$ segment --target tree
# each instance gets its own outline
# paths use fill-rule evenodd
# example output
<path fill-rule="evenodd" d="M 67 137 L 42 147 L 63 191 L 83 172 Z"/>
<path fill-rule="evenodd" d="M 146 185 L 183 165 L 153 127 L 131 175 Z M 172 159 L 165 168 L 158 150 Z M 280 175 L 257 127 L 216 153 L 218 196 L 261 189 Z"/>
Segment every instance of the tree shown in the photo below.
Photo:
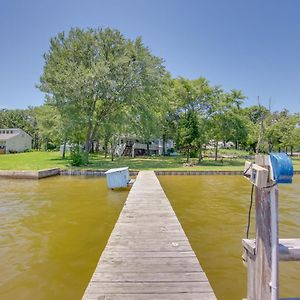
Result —
<path fill-rule="evenodd" d="M 181 149 L 185 150 L 187 156 L 186 160 L 188 164 L 189 163 L 191 150 L 197 146 L 196 142 L 199 137 L 199 124 L 196 112 L 192 110 L 188 110 L 181 119 L 179 127 L 178 138 L 178 144 Z"/>
<path fill-rule="evenodd" d="M 274 112 L 269 118 L 269 125 L 266 133 L 269 143 L 269 151 L 272 151 L 274 147 L 278 147 L 278 150 L 284 149 L 286 153 L 289 146 L 292 154 L 293 147 L 297 146 L 297 128 L 300 121 L 299 114 L 290 115 L 287 110 L 284 110 L 280 112 Z"/>
<path fill-rule="evenodd" d="M 262 105 L 256 105 L 244 109 L 241 113 L 245 116 L 246 119 L 247 133 L 248 131 L 247 142 L 248 147 L 252 149 L 253 152 L 260 153 L 260 152 L 265 153 L 268 151 L 268 143 L 266 133 L 266 128 L 268 125 L 268 120 L 270 115 L 270 111 Z"/>
<path fill-rule="evenodd" d="M 228 93 L 224 92 L 219 86 L 213 88 L 212 99 L 212 104 L 210 110 L 210 114 L 209 118 L 210 126 L 211 137 L 214 142 L 215 148 L 215 160 L 219 159 L 218 158 L 218 144 L 221 140 L 225 143 L 229 141 L 235 142 L 237 146 L 239 140 L 245 139 L 246 134 L 247 135 L 245 126 L 243 126 L 243 119 L 239 116 L 240 110 L 240 106 L 243 102 L 245 96 L 243 96 L 242 92 L 237 90 L 233 90 Z"/>
<path fill-rule="evenodd" d="M 36 120 L 42 145 L 44 150 L 48 150 L 50 145 L 50 148 L 57 148 L 64 140 L 64 130 L 63 125 L 60 114 L 55 107 L 47 105 L 42 105 L 34 109 L 35 113 Z"/>
<path fill-rule="evenodd" d="M 194 80 L 189 80 L 181 77 L 174 80 L 174 94 L 176 106 L 176 113 L 173 112 L 173 118 L 170 120 L 177 120 L 177 144 L 187 152 L 187 161 L 189 161 L 190 152 L 192 148 L 199 151 L 199 157 L 201 161 L 202 155 L 201 150 L 207 136 L 208 127 L 206 125 L 207 120 L 211 114 L 213 103 L 214 88 L 211 87 L 206 79 L 202 77 Z M 194 127 L 192 128 L 185 127 L 190 125 Z M 193 141 L 189 140 L 194 137 Z"/>
<path fill-rule="evenodd" d="M 85 137 L 85 152 L 87 156 L 91 148 L 92 142 L 104 120 L 110 115 L 128 105 L 133 105 L 144 99 L 145 94 L 154 96 L 159 93 L 166 72 L 160 58 L 153 56 L 143 44 L 140 37 L 134 40 L 126 39 L 119 31 L 110 29 L 90 29 L 84 30 L 76 28 L 70 30 L 69 34 L 61 33 L 50 41 L 50 51 L 44 55 L 45 61 L 44 71 L 41 77 L 39 88 L 46 94 L 47 103 L 55 106 L 60 112 L 65 120 L 76 120 L 76 124 L 80 124 L 81 130 Z"/>

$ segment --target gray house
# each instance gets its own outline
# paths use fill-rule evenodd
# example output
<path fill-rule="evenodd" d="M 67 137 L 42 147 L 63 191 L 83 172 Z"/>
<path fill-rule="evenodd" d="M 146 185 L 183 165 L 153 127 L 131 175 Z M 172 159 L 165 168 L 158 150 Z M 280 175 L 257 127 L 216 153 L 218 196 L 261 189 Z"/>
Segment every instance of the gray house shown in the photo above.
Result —
<path fill-rule="evenodd" d="M 30 150 L 32 147 L 32 137 L 21 129 L 17 128 L 11 128 L 9 129 L 0 129 L 0 153 L 9 153 L 22 152 L 26 150 Z"/>

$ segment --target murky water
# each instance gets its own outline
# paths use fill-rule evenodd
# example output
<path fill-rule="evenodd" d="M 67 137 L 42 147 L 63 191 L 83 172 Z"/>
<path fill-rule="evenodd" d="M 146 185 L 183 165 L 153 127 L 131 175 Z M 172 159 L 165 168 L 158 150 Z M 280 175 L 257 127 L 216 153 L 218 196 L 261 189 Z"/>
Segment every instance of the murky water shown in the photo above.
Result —
<path fill-rule="evenodd" d="M 250 184 L 240 176 L 160 176 L 159 179 L 182 225 L 201 264 L 209 279 L 218 299 L 223 300 L 240 300 L 246 297 L 246 270 L 242 263 L 242 250 L 241 241 L 245 236 L 245 231 L 250 198 Z M 280 214 L 280 238 L 300 238 L 300 176 L 294 176 L 294 183 L 290 185 L 281 185 L 279 206 Z M 280 267 L 280 288 L 282 297 L 291 297 L 300 296 L 300 262 L 281 262 Z M 252 238 L 255 225 L 252 217 Z"/>
<path fill-rule="evenodd" d="M 80 299 L 95 268 L 101 253 L 104 248 L 126 198 L 128 191 L 111 191 L 106 188 L 105 178 L 93 178 L 65 177 L 61 176 L 45 179 L 39 181 L 29 180 L 0 180 L 0 299 L 65 299 Z"/>

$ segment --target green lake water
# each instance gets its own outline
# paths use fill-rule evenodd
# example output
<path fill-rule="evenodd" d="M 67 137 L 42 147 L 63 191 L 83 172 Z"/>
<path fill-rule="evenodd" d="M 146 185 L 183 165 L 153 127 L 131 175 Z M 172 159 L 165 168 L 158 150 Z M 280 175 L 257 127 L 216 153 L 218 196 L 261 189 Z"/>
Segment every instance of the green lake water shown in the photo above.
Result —
<path fill-rule="evenodd" d="M 125 201 L 128 191 L 112 191 L 107 189 L 105 178 L 90 178 L 61 176 L 40 180 L 0 180 L 0 299 L 80 299 L 92 274 Z M 243 266 L 241 258 L 242 253 L 241 240 L 245 235 L 250 194 L 250 184 L 240 176 L 160 176 L 159 179 L 214 289 L 218 299 L 230 300 L 241 299 L 246 296 L 246 270 Z M 300 176 L 295 176 L 293 185 L 280 186 L 280 236 L 288 238 L 300 237 Z M 296 262 L 280 263 L 280 280 L 282 295 L 286 297 L 300 296 L 300 263 Z M 252 237 L 254 226 L 252 219 Z"/>
<path fill-rule="evenodd" d="M 241 262 L 242 250 L 241 241 L 245 236 L 246 229 L 251 187 L 248 181 L 241 176 L 226 176 L 217 175 L 213 176 L 160 176 L 159 180 L 174 209 L 209 280 L 219 300 L 240 300 L 246 297 L 246 269 Z M 280 229 L 280 238 L 300 238 L 300 176 L 296 175 L 292 185 L 280 185 L 279 213 Z M 291 297 L 300 296 L 300 262 L 281 262 L 280 267 L 280 288 L 282 297 Z M 255 227 L 253 217 L 251 238 Z M 254 216 L 254 209 L 252 215 Z"/>
<path fill-rule="evenodd" d="M 105 178 L 90 178 L 61 176 L 39 180 L 14 180 L 0 179 L 0 299 L 50 299 L 81 299 L 87 285 L 125 201 L 128 191 L 112 191 L 107 189 Z"/>

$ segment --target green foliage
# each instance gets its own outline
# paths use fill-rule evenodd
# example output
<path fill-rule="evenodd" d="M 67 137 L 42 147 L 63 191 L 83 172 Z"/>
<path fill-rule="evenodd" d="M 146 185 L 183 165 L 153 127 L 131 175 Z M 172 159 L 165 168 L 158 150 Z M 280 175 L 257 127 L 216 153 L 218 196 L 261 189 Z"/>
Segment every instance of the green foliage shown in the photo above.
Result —
<path fill-rule="evenodd" d="M 42 105 L 42 106 L 34 108 L 35 117 L 39 131 L 39 136 L 41 145 L 44 150 L 52 150 L 59 147 L 63 140 L 63 135 L 64 129 L 60 114 L 56 108 L 52 106 L 46 105 Z"/>
<path fill-rule="evenodd" d="M 71 165 L 74 166 L 79 166 L 86 165 L 87 163 L 87 161 L 85 153 L 84 153 L 79 145 L 76 145 L 71 148 L 70 158 L 71 160 Z"/>
<path fill-rule="evenodd" d="M 274 112 L 269 118 L 268 122 L 268 126 L 266 129 L 266 135 L 268 139 L 269 147 L 270 152 L 275 148 L 287 149 L 287 147 L 296 147 L 299 145 L 299 141 L 298 136 L 300 119 L 299 114 L 290 115 L 288 111 L 285 110 L 281 112 Z"/>
<path fill-rule="evenodd" d="M 77 142 L 85 142 L 85 150 L 87 154 L 91 148 L 91 144 L 97 134 L 99 127 L 104 120 L 125 107 L 133 106 L 142 101 L 147 101 L 160 93 L 162 83 L 166 72 L 162 64 L 162 60 L 152 55 L 149 50 L 142 44 L 141 37 L 134 40 L 126 39 L 119 31 L 110 29 L 89 29 L 85 30 L 74 28 L 68 34 L 60 33 L 50 41 L 50 50 L 45 56 L 45 65 L 39 88 L 46 93 L 48 103 L 56 107 L 59 111 L 64 121 L 70 129 L 72 134 L 77 133 Z"/>

